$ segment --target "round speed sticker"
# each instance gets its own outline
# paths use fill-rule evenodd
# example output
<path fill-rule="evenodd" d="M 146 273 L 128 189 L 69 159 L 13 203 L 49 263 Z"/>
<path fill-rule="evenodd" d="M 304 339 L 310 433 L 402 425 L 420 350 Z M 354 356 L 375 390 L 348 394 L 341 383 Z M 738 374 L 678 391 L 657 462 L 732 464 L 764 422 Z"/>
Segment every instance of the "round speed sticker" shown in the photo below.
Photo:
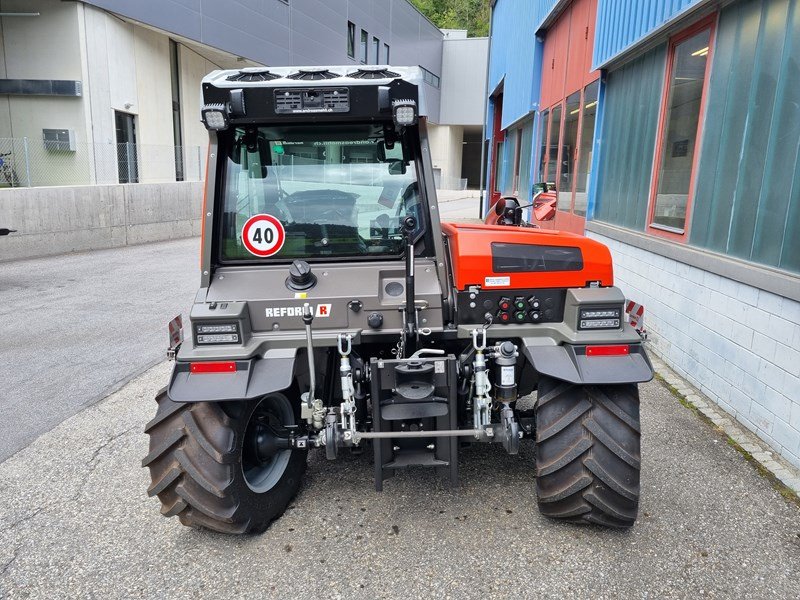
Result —
<path fill-rule="evenodd" d="M 279 252 L 285 242 L 285 231 L 281 222 L 274 216 L 267 214 L 257 214 L 247 220 L 242 229 L 242 240 L 247 250 L 252 254 L 259 257 L 269 257 Z"/>

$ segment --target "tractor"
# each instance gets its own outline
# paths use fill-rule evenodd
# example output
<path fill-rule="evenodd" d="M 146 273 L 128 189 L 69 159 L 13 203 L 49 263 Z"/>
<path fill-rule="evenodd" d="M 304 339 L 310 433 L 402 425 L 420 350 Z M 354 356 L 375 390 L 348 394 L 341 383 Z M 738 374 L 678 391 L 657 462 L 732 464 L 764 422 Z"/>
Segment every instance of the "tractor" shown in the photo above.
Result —
<path fill-rule="evenodd" d="M 649 381 L 654 373 L 639 334 L 625 319 L 625 295 L 614 285 L 611 254 L 605 246 L 584 236 L 499 221 L 495 224 L 442 222 L 432 170 L 423 74 L 418 67 L 262 67 L 211 72 L 202 82 L 202 119 L 210 135 L 202 218 L 200 282 L 187 325 L 172 323 L 173 340 L 167 354 L 175 361 L 167 387 L 156 395 L 157 413 L 146 426 L 150 451 L 142 461 L 152 480 L 147 493 L 160 499 L 162 515 L 175 516 L 185 525 L 234 534 L 262 532 L 284 512 L 302 484 L 309 451 L 335 460 L 346 452 L 370 451 L 377 492 L 401 470 L 430 469 L 456 487 L 460 449 L 471 444 L 498 444 L 512 456 L 526 443 L 535 444 L 535 464 L 530 464 L 541 513 L 554 519 L 622 528 L 635 524 L 640 494 L 640 409 L 637 383 Z M 526 407 L 517 400 L 535 393 L 535 402 Z"/>

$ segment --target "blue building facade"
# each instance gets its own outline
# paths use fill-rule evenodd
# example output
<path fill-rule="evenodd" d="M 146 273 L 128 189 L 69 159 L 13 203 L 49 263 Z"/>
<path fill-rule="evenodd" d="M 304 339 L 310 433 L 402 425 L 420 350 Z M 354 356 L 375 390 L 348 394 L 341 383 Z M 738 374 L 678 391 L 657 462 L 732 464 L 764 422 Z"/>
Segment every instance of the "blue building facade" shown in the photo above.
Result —
<path fill-rule="evenodd" d="M 800 467 L 800 110 L 800 0 L 738 0 L 721 4 L 707 0 L 592 0 L 546 1 L 496 0 L 493 10 L 489 76 L 487 203 L 505 193 L 529 200 L 535 181 L 554 183 L 560 203 L 555 227 L 584 233 L 608 244 L 614 257 L 617 283 L 632 300 L 645 304 L 652 350 L 714 401 L 771 445 L 785 458 Z"/>

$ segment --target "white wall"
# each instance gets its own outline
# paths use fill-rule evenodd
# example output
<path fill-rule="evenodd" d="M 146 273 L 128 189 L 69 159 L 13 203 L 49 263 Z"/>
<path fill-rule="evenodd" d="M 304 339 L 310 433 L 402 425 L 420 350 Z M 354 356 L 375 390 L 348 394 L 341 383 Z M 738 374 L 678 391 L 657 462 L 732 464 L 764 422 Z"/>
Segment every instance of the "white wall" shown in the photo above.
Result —
<path fill-rule="evenodd" d="M 770 445 L 792 464 L 800 468 L 800 303 L 612 239 L 589 231 L 587 235 L 607 245 L 611 250 L 614 261 L 616 283 L 629 298 L 645 306 L 645 326 L 650 337 L 649 346 L 683 377 Z"/>
<path fill-rule="evenodd" d="M 91 106 L 92 141 L 95 145 L 96 183 L 116 183 L 118 179 L 114 110 L 133 113 L 138 113 L 138 98 L 134 44 L 134 26 L 102 11 L 86 6 L 84 10 L 89 98 Z"/>
<path fill-rule="evenodd" d="M 201 80 L 207 74 L 221 67 L 203 57 L 190 48 L 182 45 L 179 48 L 179 62 L 181 75 L 180 84 L 180 96 L 182 116 L 182 127 L 184 144 L 187 148 L 184 159 L 187 178 L 197 174 L 197 177 L 203 177 L 205 172 L 206 149 L 208 144 L 208 133 L 200 119 L 201 101 Z M 197 147 L 201 148 L 200 156 L 197 155 Z"/>
<path fill-rule="evenodd" d="M 442 189 L 459 189 L 462 167 L 463 131 L 463 126 L 449 126 L 437 125 L 429 123 L 428 129 L 433 167 L 436 170 L 441 170 L 441 178 L 439 186 Z"/>
<path fill-rule="evenodd" d="M 92 183 L 114 183 L 118 181 L 115 110 L 134 115 L 138 148 L 139 182 L 166 182 L 175 180 L 175 168 L 169 35 L 130 23 L 102 10 L 77 2 L 62 2 L 55 0 L 0 0 L 0 11 L 40 11 L 41 17 L 4 17 L 0 34 L 0 77 L 27 79 L 69 79 L 82 81 L 83 97 L 0 96 L 0 152 L 13 151 L 18 178 L 27 185 L 23 137 L 28 137 L 28 161 L 33 185 L 68 185 Z M 220 67 L 179 43 L 179 57 L 185 173 L 187 181 L 202 178 L 208 135 L 200 120 L 200 84 L 203 76 Z M 78 146 L 75 152 L 55 152 L 45 149 L 42 140 L 42 128 L 72 129 Z M 20 138 L 15 143 L 1 138 Z"/>
<path fill-rule="evenodd" d="M 489 43 L 487 38 L 445 38 L 443 45 L 441 89 L 441 111 L 438 123 L 444 125 L 483 125 Z"/>
<path fill-rule="evenodd" d="M 0 67 L 0 77 L 12 79 L 50 79 L 83 81 L 86 95 L 83 67 L 82 38 L 79 23 L 80 4 L 73 2 L 54 2 L 50 0 L 0 0 L 0 12 L 41 12 L 39 17 L 2 17 L 2 63 Z M 28 138 L 31 160 L 31 177 L 35 185 L 42 176 L 88 179 L 90 172 L 90 162 L 86 144 L 88 140 L 85 97 L 19 96 L 0 96 L 0 138 Z M 73 153 L 53 152 L 44 148 L 42 131 L 46 128 L 73 130 L 80 150 Z M 25 172 L 22 146 L 0 148 L 3 153 L 13 150 L 16 170 L 23 181 Z M 48 163 L 50 157 L 56 159 Z"/>

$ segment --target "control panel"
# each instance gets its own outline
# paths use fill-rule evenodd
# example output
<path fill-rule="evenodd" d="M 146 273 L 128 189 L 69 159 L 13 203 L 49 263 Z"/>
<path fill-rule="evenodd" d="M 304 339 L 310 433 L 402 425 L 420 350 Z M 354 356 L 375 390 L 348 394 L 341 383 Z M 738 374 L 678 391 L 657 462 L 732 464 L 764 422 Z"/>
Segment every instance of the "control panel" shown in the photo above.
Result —
<path fill-rule="evenodd" d="M 530 290 L 509 290 L 491 291 L 481 290 L 457 292 L 457 321 L 461 324 L 481 324 L 486 321 L 487 315 L 491 315 L 493 324 L 547 323 L 561 322 L 563 318 L 566 289 L 532 289 Z"/>

